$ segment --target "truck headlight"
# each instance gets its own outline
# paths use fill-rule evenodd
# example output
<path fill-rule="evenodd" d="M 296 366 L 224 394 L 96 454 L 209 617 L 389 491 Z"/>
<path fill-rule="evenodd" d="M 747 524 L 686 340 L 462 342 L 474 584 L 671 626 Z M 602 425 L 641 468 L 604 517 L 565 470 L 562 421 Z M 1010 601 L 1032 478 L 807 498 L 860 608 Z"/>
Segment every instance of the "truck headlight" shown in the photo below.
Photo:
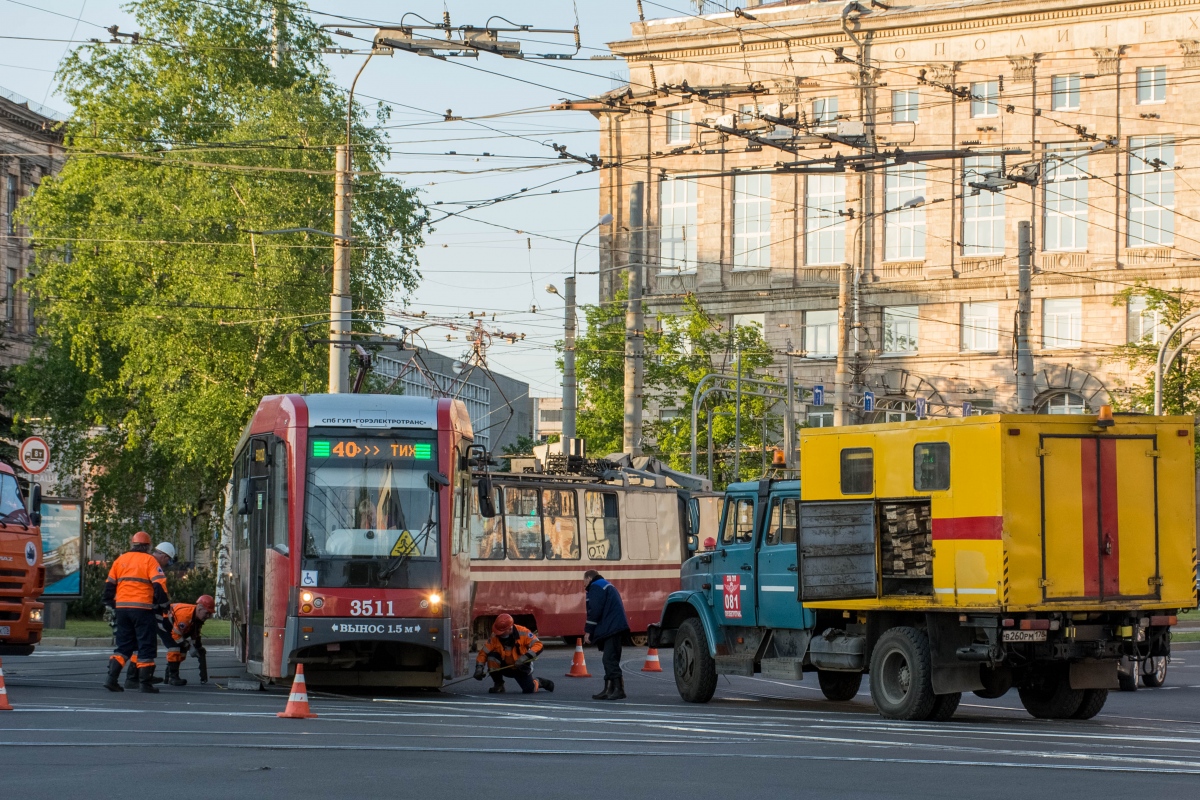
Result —
<path fill-rule="evenodd" d="M 30 622 L 41 622 L 43 618 L 43 609 L 31 609 L 29 617 Z"/>

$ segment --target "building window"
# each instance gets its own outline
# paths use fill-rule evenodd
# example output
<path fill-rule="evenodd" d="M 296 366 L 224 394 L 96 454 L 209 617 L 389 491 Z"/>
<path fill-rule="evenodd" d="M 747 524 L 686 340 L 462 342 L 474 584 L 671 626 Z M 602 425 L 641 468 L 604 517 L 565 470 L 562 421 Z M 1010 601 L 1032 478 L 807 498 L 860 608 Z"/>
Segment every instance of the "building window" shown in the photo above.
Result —
<path fill-rule="evenodd" d="M 697 215 L 696 184 L 693 180 L 673 180 L 660 182 L 660 241 L 659 254 L 661 269 L 688 271 L 696 270 L 697 255 L 696 219 Z"/>
<path fill-rule="evenodd" d="M 806 264 L 819 265 L 841 263 L 845 257 L 845 200 L 846 180 L 844 175 L 808 175 L 806 182 L 805 222 Z"/>
<path fill-rule="evenodd" d="M 735 328 L 740 327 L 757 328 L 760 333 L 765 330 L 765 313 L 752 313 L 748 314 L 738 314 L 732 315 L 732 326 Z"/>
<path fill-rule="evenodd" d="M 11 321 L 15 320 L 16 316 L 16 292 L 15 285 L 17 281 L 17 269 L 11 267 L 6 269 L 5 298 L 5 319 Z"/>
<path fill-rule="evenodd" d="M 918 122 L 919 116 L 919 90 L 892 90 L 891 95 L 892 102 L 891 117 L 892 122 Z"/>
<path fill-rule="evenodd" d="M 1132 137 L 1130 141 L 1129 167 L 1128 222 L 1127 246 L 1134 247 L 1157 245 L 1172 245 L 1174 238 L 1174 143 L 1172 137 Z"/>
<path fill-rule="evenodd" d="M 539 413 L 540 422 L 545 423 L 561 423 L 563 420 L 563 413 L 562 409 L 542 409 Z"/>
<path fill-rule="evenodd" d="M 884 421 L 889 423 L 896 422 L 904 422 L 917 419 L 916 418 L 915 414 L 905 411 L 889 410 L 884 412 Z"/>
<path fill-rule="evenodd" d="M 999 81 L 987 81 L 971 83 L 970 87 L 971 95 L 971 118 L 977 118 L 998 117 Z"/>
<path fill-rule="evenodd" d="M 961 319 L 962 331 L 962 347 L 963 351 L 984 352 L 994 352 L 998 350 L 999 332 L 999 312 L 998 303 L 991 301 L 986 302 L 966 303 L 962 305 Z"/>
<path fill-rule="evenodd" d="M 1155 66 L 1153 67 L 1139 67 L 1136 71 L 1136 104 L 1145 104 L 1164 103 L 1166 98 L 1166 66 Z"/>
<path fill-rule="evenodd" d="M 1047 349 L 1066 349 L 1079 348 L 1081 344 L 1082 322 L 1082 307 L 1081 298 L 1058 298 L 1043 300 L 1043 347 Z"/>
<path fill-rule="evenodd" d="M 738 111 L 737 122 L 739 126 L 753 123 L 757 118 L 758 111 L 755 103 L 748 103 L 746 104 L 739 104 Z"/>
<path fill-rule="evenodd" d="M 918 306 L 895 306 L 885 308 L 883 312 L 883 330 L 884 350 L 885 354 L 891 354 L 914 353 L 918 351 Z"/>
<path fill-rule="evenodd" d="M 807 416 L 807 427 L 817 428 L 826 427 L 833 427 L 834 423 L 834 412 L 826 406 L 811 406 Z"/>
<path fill-rule="evenodd" d="M 770 202 L 771 180 L 769 175 L 745 175 L 734 177 L 734 202 L 733 267 L 737 269 L 767 268 L 770 264 Z"/>
<path fill-rule="evenodd" d="M 1005 198 L 1003 192 L 972 187 L 971 183 L 979 183 L 1000 172 L 1002 165 L 1000 156 L 980 156 L 966 159 L 964 163 L 963 182 L 963 254 L 968 255 L 983 255 L 1004 254 Z"/>
<path fill-rule="evenodd" d="M 1134 295 L 1129 298 L 1127 306 L 1127 342 L 1132 343 L 1142 342 L 1156 344 L 1160 344 L 1161 328 L 1161 319 L 1159 311 L 1150 309 L 1146 295 Z"/>
<path fill-rule="evenodd" d="M 925 167 L 921 164 L 910 164 L 891 167 L 886 170 L 885 185 L 886 189 L 885 206 L 888 210 L 885 216 L 885 260 L 921 259 L 925 258 L 925 213 L 923 207 L 902 208 L 907 204 L 923 199 L 925 190 Z"/>
<path fill-rule="evenodd" d="M 1082 414 L 1087 412 L 1086 404 L 1082 397 L 1076 394 L 1068 392 L 1064 392 L 1052 396 L 1042 404 L 1039 410 L 1042 413 L 1055 415 Z"/>
<path fill-rule="evenodd" d="M 6 207 L 8 218 L 7 230 L 9 235 L 16 235 L 16 225 L 15 210 L 19 198 L 17 177 L 9 175 L 6 180 Z"/>
<path fill-rule="evenodd" d="M 1074 111 L 1079 109 L 1080 93 L 1080 77 L 1079 73 L 1052 76 L 1051 103 L 1053 111 Z"/>
<path fill-rule="evenodd" d="M 691 139 L 690 134 L 690 111 L 677 110 L 667 112 L 666 116 L 667 122 L 667 144 L 689 144 Z"/>
<path fill-rule="evenodd" d="M 1044 226 L 1045 249 L 1049 251 L 1083 250 L 1087 248 L 1088 206 L 1087 155 L 1065 148 L 1058 148 L 1047 153 L 1045 172 L 1045 205 Z"/>
<path fill-rule="evenodd" d="M 838 99 L 835 95 L 829 97 L 815 98 L 812 102 L 812 119 L 814 124 L 826 124 L 835 122 L 838 114 Z"/>
<path fill-rule="evenodd" d="M 806 356 L 810 358 L 830 358 L 836 356 L 837 348 L 837 310 L 832 310 L 806 311 L 804 316 L 805 326 L 804 336 Z"/>

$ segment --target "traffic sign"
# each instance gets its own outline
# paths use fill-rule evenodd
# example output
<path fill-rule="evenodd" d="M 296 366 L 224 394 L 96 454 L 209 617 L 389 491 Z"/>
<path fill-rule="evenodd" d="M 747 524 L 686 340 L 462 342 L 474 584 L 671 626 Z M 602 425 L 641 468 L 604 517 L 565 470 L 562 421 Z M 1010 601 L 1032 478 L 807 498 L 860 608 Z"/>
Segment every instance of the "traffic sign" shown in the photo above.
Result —
<path fill-rule="evenodd" d="M 865 412 L 873 412 L 875 404 L 875 394 L 871 391 L 865 391 L 863 398 L 863 407 Z"/>
<path fill-rule="evenodd" d="M 23 470 L 31 474 L 39 474 L 46 470 L 50 463 L 50 449 L 45 440 L 40 437 L 35 436 L 25 439 L 21 444 L 19 450 L 19 459 Z"/>
<path fill-rule="evenodd" d="M 825 405 L 824 394 L 824 385 L 815 385 L 813 388 L 813 405 L 820 406 Z"/>
<path fill-rule="evenodd" d="M 972 415 L 973 408 L 972 403 L 968 401 L 964 401 L 962 405 L 962 413 L 963 417 L 968 417 Z"/>
<path fill-rule="evenodd" d="M 915 401 L 915 408 L 917 419 L 923 419 L 926 414 L 926 399 L 918 397 Z"/>

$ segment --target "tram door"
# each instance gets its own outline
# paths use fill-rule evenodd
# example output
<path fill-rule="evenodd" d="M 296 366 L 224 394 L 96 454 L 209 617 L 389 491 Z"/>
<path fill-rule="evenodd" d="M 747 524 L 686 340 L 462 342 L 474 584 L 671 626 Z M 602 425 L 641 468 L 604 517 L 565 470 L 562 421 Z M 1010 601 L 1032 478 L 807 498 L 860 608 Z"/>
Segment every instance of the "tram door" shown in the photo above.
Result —
<path fill-rule="evenodd" d="M 249 505 L 248 524 L 249 537 L 247 597 L 247 660 L 262 663 L 264 655 L 265 617 L 265 552 L 269 522 L 268 481 L 269 461 L 267 440 L 257 438 L 250 441 L 250 457 L 247 500 Z"/>

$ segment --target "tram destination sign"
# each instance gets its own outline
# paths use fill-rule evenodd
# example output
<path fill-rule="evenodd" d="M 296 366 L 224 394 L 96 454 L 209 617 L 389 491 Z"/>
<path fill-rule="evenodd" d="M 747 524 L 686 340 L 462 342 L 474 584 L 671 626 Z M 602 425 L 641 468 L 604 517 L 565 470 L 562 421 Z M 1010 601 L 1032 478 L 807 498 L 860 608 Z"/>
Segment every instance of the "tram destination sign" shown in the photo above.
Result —
<path fill-rule="evenodd" d="M 326 458 L 352 460 L 379 458 L 389 458 L 423 460 L 431 460 L 433 456 L 433 443 L 429 442 L 368 438 L 313 438 L 311 442 L 311 456 L 315 458 Z"/>

